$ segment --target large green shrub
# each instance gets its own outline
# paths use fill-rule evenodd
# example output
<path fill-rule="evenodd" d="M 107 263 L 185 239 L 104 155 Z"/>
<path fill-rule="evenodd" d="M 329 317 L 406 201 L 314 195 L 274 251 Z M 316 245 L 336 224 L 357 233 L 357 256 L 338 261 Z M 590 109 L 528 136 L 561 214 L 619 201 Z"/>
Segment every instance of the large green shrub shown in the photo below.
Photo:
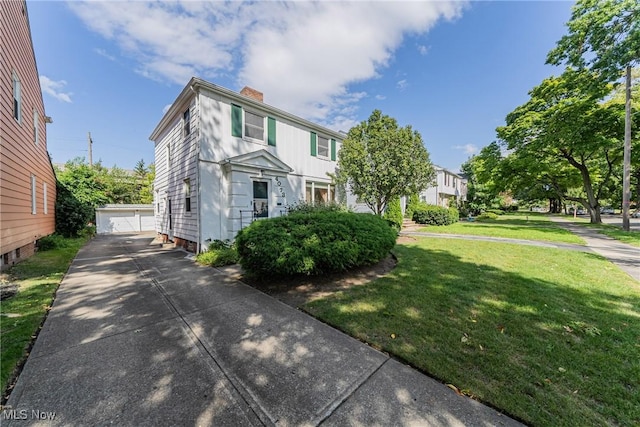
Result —
<path fill-rule="evenodd" d="M 395 244 L 397 234 L 384 219 L 374 215 L 348 212 L 317 212 L 313 213 L 296 213 L 285 216 L 256 221 L 241 231 L 235 239 L 242 267 L 250 274 L 279 276 L 303 274 L 311 275 L 343 271 L 359 266 L 374 264 L 386 256 Z"/>
<path fill-rule="evenodd" d="M 77 237 L 94 215 L 94 210 L 91 205 L 81 202 L 65 185 L 57 180 L 56 187 L 55 224 L 56 232 L 65 237 Z"/>
<path fill-rule="evenodd" d="M 396 197 L 390 201 L 385 210 L 383 217 L 385 219 L 398 231 L 402 228 L 403 218 L 401 203 L 399 197 Z"/>
<path fill-rule="evenodd" d="M 437 226 L 453 224 L 459 220 L 459 214 L 457 209 L 452 207 L 448 208 L 421 203 L 416 209 L 413 214 L 413 220 L 418 223 L 422 224 L 435 225 Z"/>

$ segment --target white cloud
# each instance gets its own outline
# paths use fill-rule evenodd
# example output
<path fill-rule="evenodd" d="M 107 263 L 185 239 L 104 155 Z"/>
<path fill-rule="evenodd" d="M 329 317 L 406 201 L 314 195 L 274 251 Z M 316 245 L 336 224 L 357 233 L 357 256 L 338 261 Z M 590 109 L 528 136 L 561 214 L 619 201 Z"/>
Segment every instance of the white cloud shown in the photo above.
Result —
<path fill-rule="evenodd" d="M 375 96 L 375 99 L 378 100 L 385 100 L 386 98 L 386 96 L 379 94 Z"/>
<path fill-rule="evenodd" d="M 105 50 L 101 48 L 97 48 L 93 50 L 99 55 L 102 56 L 111 61 L 115 61 L 116 58 Z"/>
<path fill-rule="evenodd" d="M 458 145 L 453 147 L 454 149 L 463 151 L 465 154 L 472 155 L 478 153 L 479 149 L 476 145 L 472 144 L 466 144 L 464 145 Z"/>
<path fill-rule="evenodd" d="M 219 75 L 235 75 L 237 87 L 248 85 L 264 92 L 266 102 L 306 118 L 327 123 L 344 122 L 340 117 L 355 117 L 355 113 L 342 113 L 346 105 L 355 105 L 359 98 L 348 89 L 351 84 L 377 77 L 388 64 L 406 34 L 424 34 L 441 19 L 455 19 L 465 6 L 464 2 L 450 0 L 433 2 L 199 2 L 184 1 L 164 2 L 70 2 L 69 6 L 92 30 L 117 43 L 121 50 L 137 62 L 136 71 L 149 78 L 183 85 L 194 75 L 214 81 Z"/>
<path fill-rule="evenodd" d="M 403 80 L 399 80 L 396 84 L 396 86 L 400 91 L 405 90 L 408 86 L 408 81 L 405 79 L 401 79 Z"/>
<path fill-rule="evenodd" d="M 423 56 L 427 54 L 429 50 L 429 47 L 422 45 L 418 45 L 417 48 L 420 55 L 424 55 Z"/>
<path fill-rule="evenodd" d="M 164 114 L 169 110 L 172 105 L 173 104 L 168 104 L 163 107 L 162 112 Z"/>
<path fill-rule="evenodd" d="M 55 81 L 42 74 L 39 78 L 42 91 L 59 100 L 68 103 L 72 103 L 71 96 L 74 95 L 70 92 L 62 92 L 67 83 L 65 80 Z"/>

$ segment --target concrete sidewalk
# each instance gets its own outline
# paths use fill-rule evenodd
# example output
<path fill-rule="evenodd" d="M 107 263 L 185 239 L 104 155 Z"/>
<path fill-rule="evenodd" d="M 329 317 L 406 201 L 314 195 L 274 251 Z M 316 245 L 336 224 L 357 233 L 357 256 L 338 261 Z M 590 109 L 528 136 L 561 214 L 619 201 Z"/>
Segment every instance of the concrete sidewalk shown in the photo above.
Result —
<path fill-rule="evenodd" d="M 640 248 L 632 246 L 609 237 L 589 228 L 575 223 L 568 219 L 560 217 L 551 217 L 551 220 L 555 222 L 560 226 L 568 230 L 584 239 L 588 247 L 594 252 L 606 258 L 610 261 L 618 266 L 636 280 L 640 282 Z"/>
<path fill-rule="evenodd" d="M 145 426 L 272 425 L 287 426 L 314 425 L 414 425 L 459 426 L 520 425 L 513 420 L 473 400 L 456 394 L 452 390 L 354 339 L 212 268 L 196 266 L 183 252 L 150 245 L 153 235 L 98 236 L 80 251 L 59 289 L 56 300 L 8 403 L 14 412 L 4 411 L 2 415 L 24 420 L 2 420 L 2 425 L 94 425 Z M 45 417 L 55 413 L 53 420 L 37 420 L 37 416 Z"/>

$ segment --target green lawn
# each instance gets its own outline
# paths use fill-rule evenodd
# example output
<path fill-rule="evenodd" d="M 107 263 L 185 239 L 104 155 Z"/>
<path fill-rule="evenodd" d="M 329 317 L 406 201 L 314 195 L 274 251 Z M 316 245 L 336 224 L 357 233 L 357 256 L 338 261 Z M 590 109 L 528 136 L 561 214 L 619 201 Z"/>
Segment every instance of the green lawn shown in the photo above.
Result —
<path fill-rule="evenodd" d="M 356 337 L 403 360 L 464 392 L 530 424 L 538 426 L 640 425 L 640 285 L 611 263 L 594 254 L 491 242 L 473 242 L 433 238 L 420 238 L 414 242 L 396 245 L 398 265 L 389 275 L 368 285 L 353 288 L 305 305 L 305 310 Z"/>
<path fill-rule="evenodd" d="M 26 352 L 33 338 L 37 332 L 49 308 L 56 290 L 72 260 L 82 245 L 87 241 L 85 238 L 59 240 L 62 247 L 38 253 L 12 268 L 9 272 L 13 282 L 19 284 L 19 291 L 17 295 L 0 303 L 0 347 L 1 351 L 0 374 L 0 381 L 4 397 L 7 391 L 8 382 L 12 380 L 15 368 L 26 359 Z"/>
<path fill-rule="evenodd" d="M 463 234 L 531 240 L 578 244 L 585 245 L 583 239 L 562 228 L 542 215 L 526 214 L 520 214 L 516 215 L 503 215 L 494 220 L 477 220 L 470 222 L 464 220 L 448 226 L 432 226 L 422 227 L 419 231 L 434 233 L 449 234 Z"/>

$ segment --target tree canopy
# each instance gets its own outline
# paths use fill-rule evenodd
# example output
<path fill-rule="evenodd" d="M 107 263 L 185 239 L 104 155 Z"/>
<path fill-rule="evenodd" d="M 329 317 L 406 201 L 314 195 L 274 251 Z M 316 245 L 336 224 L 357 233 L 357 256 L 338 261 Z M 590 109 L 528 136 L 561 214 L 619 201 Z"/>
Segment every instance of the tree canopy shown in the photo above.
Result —
<path fill-rule="evenodd" d="M 378 215 L 382 214 L 390 201 L 396 197 L 422 192 L 433 181 L 435 174 L 428 152 L 424 145 L 420 134 L 409 126 L 399 127 L 397 121 L 378 110 L 374 110 L 369 118 L 351 129 L 342 144 L 339 157 L 336 178 L 338 183 L 348 186 L 353 193 Z"/>
<path fill-rule="evenodd" d="M 600 199 L 606 195 L 615 167 L 620 164 L 622 157 L 623 113 L 620 105 L 602 103 L 604 97 L 610 94 L 612 87 L 604 83 L 593 73 L 583 70 L 567 69 L 561 76 L 548 78 L 530 92 L 530 100 L 507 115 L 506 126 L 497 128 L 498 135 L 515 156 L 531 160 L 538 159 L 538 167 L 545 161 L 551 168 L 556 167 L 572 166 L 581 178 L 585 197 L 573 197 L 565 194 L 566 199 L 582 203 L 589 211 L 592 222 L 600 222 Z"/>
<path fill-rule="evenodd" d="M 129 204 L 152 203 L 153 199 L 152 189 L 155 172 L 153 164 L 146 168 L 143 159 L 139 161 L 133 173 L 117 167 L 107 169 L 99 162 L 93 165 L 89 165 L 84 158 L 76 158 L 69 161 L 61 168 L 57 168 L 56 172 L 58 193 L 56 203 L 56 230 L 65 235 L 75 235 L 88 223 L 95 220 L 95 208 L 101 205 L 112 203 L 117 204 Z"/>

